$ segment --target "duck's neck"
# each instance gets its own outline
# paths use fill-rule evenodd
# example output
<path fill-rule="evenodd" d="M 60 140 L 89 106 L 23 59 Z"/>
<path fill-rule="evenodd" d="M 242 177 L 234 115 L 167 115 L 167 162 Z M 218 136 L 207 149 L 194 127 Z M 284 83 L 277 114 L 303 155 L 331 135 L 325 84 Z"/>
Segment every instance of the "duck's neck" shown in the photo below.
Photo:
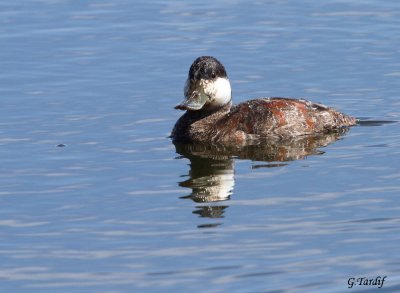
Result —
<path fill-rule="evenodd" d="M 190 113 L 191 116 L 195 116 L 202 117 L 200 118 L 206 117 L 218 112 L 219 113 L 229 112 L 232 106 L 232 102 L 230 100 L 227 104 L 223 105 L 215 106 L 216 105 L 210 106 L 205 105 L 201 110 L 196 111 L 192 111 L 188 110 L 187 112 Z"/>

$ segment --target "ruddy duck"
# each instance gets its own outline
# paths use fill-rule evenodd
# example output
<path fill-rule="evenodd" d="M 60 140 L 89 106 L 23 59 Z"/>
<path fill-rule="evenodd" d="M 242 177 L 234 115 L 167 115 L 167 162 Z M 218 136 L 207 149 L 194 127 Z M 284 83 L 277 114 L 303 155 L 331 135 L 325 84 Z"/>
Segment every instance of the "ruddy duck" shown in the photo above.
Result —
<path fill-rule="evenodd" d="M 245 144 L 259 141 L 263 139 L 285 139 L 305 135 L 333 132 L 356 124 L 356 119 L 326 106 L 301 99 L 283 98 L 260 98 L 247 101 L 233 106 L 231 99 L 231 86 L 225 68 L 216 58 L 209 56 L 204 56 L 196 59 L 191 65 L 184 89 L 185 100 L 176 106 L 175 109 L 186 110 L 185 114 L 177 121 L 171 135 L 174 141 L 205 142 L 236 144 Z"/>

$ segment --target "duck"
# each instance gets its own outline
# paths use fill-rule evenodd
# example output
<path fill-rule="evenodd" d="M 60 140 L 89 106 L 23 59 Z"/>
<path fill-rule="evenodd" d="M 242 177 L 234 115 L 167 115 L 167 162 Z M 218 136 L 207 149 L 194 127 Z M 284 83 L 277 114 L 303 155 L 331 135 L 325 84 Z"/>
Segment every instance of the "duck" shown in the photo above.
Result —
<path fill-rule="evenodd" d="M 196 143 L 215 143 L 239 145 L 259 143 L 261 141 L 291 139 L 307 135 L 315 135 L 339 131 L 344 128 L 348 128 L 358 123 L 355 118 L 319 103 L 315 103 L 304 99 L 298 99 L 283 97 L 265 97 L 248 100 L 235 105 L 232 102 L 232 92 L 230 82 L 224 65 L 213 56 L 201 56 L 194 60 L 190 67 L 184 88 L 184 100 L 174 108 L 186 111 L 176 122 L 171 133 L 172 140 L 176 141 Z"/>

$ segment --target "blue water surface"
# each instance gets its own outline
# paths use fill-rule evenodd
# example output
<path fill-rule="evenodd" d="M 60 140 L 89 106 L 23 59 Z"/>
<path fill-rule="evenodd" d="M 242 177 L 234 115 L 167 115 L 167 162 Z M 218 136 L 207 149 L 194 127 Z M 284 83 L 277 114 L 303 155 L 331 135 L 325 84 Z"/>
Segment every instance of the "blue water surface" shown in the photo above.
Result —
<path fill-rule="evenodd" d="M 400 292 L 400 170 L 398 161 L 400 153 L 400 54 L 400 12 L 398 0 L 343 1 L 339 0 L 271 1 L 136 1 L 4 0 L 0 7 L 0 292 L 354 292 L 378 290 L 376 285 L 347 287 L 349 278 L 387 278 L 379 292 Z M 191 62 L 200 55 L 213 55 L 224 63 L 231 81 L 235 102 L 263 96 L 303 97 L 332 106 L 364 121 L 342 135 L 305 143 L 273 147 L 274 151 L 257 149 L 238 154 L 175 146 L 168 137 L 175 122 L 182 113 L 172 108 L 183 98 L 183 85 Z"/>

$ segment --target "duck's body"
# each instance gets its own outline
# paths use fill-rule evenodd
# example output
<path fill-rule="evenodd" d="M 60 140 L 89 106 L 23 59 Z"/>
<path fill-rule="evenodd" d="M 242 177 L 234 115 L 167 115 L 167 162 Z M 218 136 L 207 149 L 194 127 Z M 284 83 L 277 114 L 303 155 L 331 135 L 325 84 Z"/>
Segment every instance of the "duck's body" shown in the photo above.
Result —
<path fill-rule="evenodd" d="M 355 124 L 355 119 L 322 105 L 313 103 L 305 100 L 300 100 L 285 98 L 260 98 L 241 103 L 235 106 L 229 104 L 222 107 L 216 111 L 187 111 L 177 122 L 172 132 L 172 137 L 176 140 L 184 140 L 196 142 L 223 142 L 242 143 L 248 141 L 258 140 L 263 138 L 278 139 L 292 138 L 297 136 L 329 132 L 337 130 L 341 128 L 350 126 Z"/>
<path fill-rule="evenodd" d="M 174 140 L 181 140 L 195 142 L 243 143 L 263 139 L 284 139 L 298 136 L 330 132 L 356 124 L 356 119 L 336 111 L 323 105 L 300 99 L 280 98 L 262 98 L 251 100 L 232 106 L 231 100 L 230 85 L 223 65 L 213 57 L 198 57 L 191 66 L 185 88 L 186 100 L 175 108 L 188 111 L 177 121 L 171 135 Z"/>

